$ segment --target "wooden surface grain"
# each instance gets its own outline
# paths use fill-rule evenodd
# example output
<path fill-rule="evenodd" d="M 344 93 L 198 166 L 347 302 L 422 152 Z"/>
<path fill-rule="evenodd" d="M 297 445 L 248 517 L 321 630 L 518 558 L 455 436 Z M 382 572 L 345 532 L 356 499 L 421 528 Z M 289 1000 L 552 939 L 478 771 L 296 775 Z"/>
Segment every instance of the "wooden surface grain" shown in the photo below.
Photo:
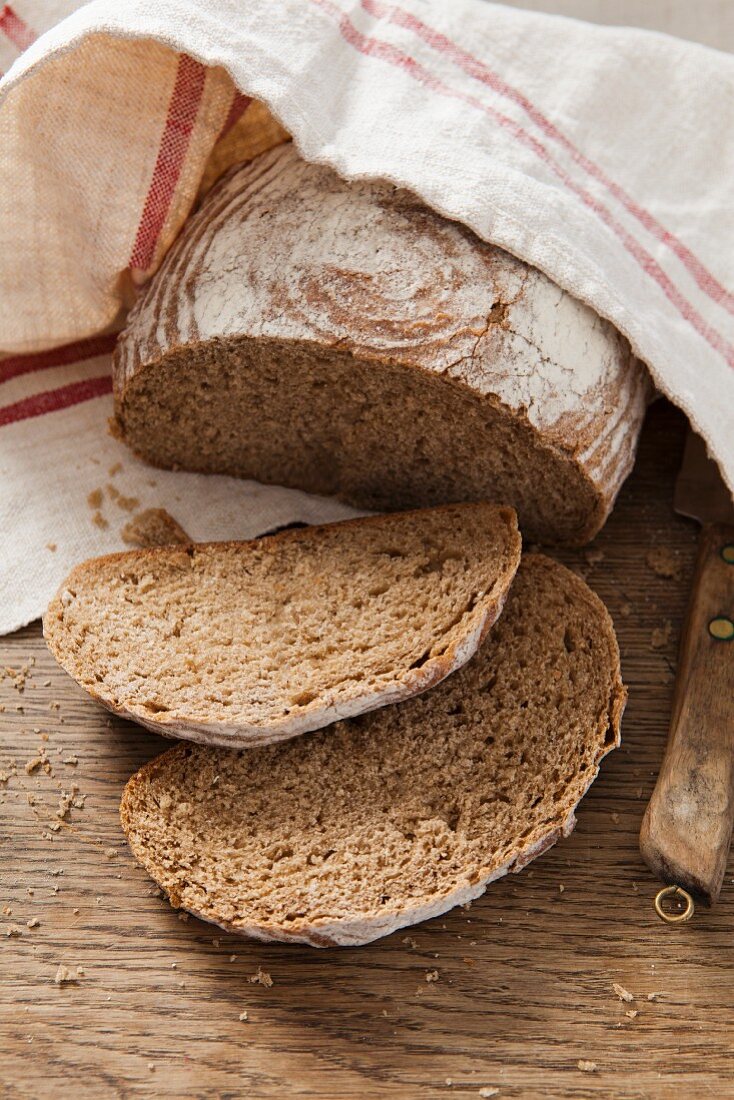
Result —
<path fill-rule="evenodd" d="M 604 761 L 601 776 L 581 805 L 576 832 L 519 875 L 502 879 L 468 910 L 462 909 L 364 948 L 327 950 L 249 943 L 173 911 L 127 852 L 117 819 L 121 788 L 134 770 L 164 746 L 157 738 L 104 712 L 52 663 L 36 625 L 0 641 L 0 665 L 17 669 L 34 660 L 22 694 L 11 674 L 0 680 L 0 841 L 0 933 L 0 1095 L 12 1098 L 184 1097 L 467 1098 L 495 1086 L 500 1097 L 615 1097 L 734 1096 L 732 946 L 734 899 L 731 865 L 717 909 L 698 911 L 690 925 L 664 926 L 651 910 L 656 885 L 638 854 L 638 832 L 667 734 L 679 633 L 695 556 L 697 527 L 673 514 L 670 498 L 684 438 L 684 417 L 661 402 L 649 414 L 637 466 L 611 519 L 591 548 L 560 555 L 584 575 L 609 606 L 617 626 L 630 698 L 623 726 L 623 747 Z M 85 803 L 58 818 L 59 801 L 75 784 Z M 55 984 L 59 966 L 85 971 L 76 983 Z M 271 988 L 248 981 L 261 968 L 272 976 Z M 618 998 L 614 982 L 635 995 L 631 1003 Z M 49 762 L 32 770 L 42 747 Z M 578 1069 L 579 1060 L 597 1064 L 593 1072 Z"/>

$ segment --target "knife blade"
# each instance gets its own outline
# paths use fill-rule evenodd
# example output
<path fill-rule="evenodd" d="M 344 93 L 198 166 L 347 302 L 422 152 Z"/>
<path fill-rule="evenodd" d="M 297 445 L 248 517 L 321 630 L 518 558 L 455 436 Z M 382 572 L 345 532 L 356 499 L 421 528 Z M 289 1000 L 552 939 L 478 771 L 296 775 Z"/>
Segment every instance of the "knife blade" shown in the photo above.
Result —
<path fill-rule="evenodd" d="M 673 500 L 676 511 L 703 524 L 685 626 L 682 634 L 667 746 L 656 785 L 641 826 L 640 851 L 651 870 L 664 882 L 682 887 L 707 904 L 713 904 L 719 897 L 729 851 L 734 820 L 734 503 L 700 437 L 689 429 Z"/>

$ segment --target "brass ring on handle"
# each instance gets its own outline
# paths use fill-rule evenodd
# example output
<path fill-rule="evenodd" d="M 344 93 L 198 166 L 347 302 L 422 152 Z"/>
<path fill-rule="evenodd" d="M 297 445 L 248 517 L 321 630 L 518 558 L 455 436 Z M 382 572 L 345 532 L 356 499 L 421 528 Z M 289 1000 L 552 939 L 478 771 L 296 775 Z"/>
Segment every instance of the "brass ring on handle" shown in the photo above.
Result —
<path fill-rule="evenodd" d="M 677 885 L 669 885 L 661 889 L 657 894 L 654 900 L 654 908 L 659 918 L 666 923 L 675 924 L 689 921 L 694 914 L 695 908 L 693 897 L 684 889 Z M 662 903 L 665 898 L 676 896 L 686 901 L 686 907 L 681 913 L 670 913 L 663 909 Z"/>

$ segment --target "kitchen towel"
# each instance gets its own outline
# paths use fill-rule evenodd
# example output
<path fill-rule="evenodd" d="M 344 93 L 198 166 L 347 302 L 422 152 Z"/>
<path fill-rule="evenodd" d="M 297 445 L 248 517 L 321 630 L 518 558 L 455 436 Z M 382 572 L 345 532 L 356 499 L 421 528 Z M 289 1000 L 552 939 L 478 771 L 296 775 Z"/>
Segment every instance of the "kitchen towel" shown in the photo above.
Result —
<path fill-rule="evenodd" d="M 333 519 L 351 512 L 338 502 L 226 478 L 156 471 L 141 464 L 106 432 L 111 409 L 110 350 L 137 289 L 154 272 L 197 198 L 230 163 L 292 135 L 304 157 L 329 164 L 346 178 L 380 177 L 411 189 L 431 206 L 534 265 L 617 325 L 649 368 L 659 389 L 682 407 L 705 438 L 731 488 L 734 476 L 734 57 L 649 31 L 594 26 L 475 0 L 131 0 L 99 0 L 79 7 L 70 0 L 18 0 L 0 13 L 0 234 L 0 633 L 36 618 L 71 565 L 87 556 L 124 547 L 121 530 L 132 513 L 165 506 L 194 539 L 248 536 L 287 521 Z"/>

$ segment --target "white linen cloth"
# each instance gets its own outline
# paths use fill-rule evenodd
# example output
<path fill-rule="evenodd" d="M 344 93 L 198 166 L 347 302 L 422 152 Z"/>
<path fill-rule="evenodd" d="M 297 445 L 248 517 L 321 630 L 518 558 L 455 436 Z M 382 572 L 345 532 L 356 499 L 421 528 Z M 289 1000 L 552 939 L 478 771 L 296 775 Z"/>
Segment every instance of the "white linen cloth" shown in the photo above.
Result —
<path fill-rule="evenodd" d="M 119 528 L 128 517 L 106 485 L 146 506 L 166 507 L 195 539 L 247 536 L 292 519 L 321 520 L 350 514 L 343 504 L 230 479 L 150 470 L 108 435 L 110 332 L 120 327 L 137 286 L 153 273 L 201 191 L 242 149 L 266 146 L 260 100 L 290 133 L 306 158 L 327 163 L 347 178 L 380 177 L 411 189 L 432 207 L 538 267 L 621 329 L 661 389 L 686 411 L 734 487 L 734 57 L 649 31 L 594 26 L 475 0 L 128 0 L 98 0 L 79 7 L 70 0 L 17 0 L 0 14 L 0 192 L 0 633 L 37 618 L 72 563 L 123 546 Z M 102 488 L 105 502 L 96 523 L 87 497 Z"/>

